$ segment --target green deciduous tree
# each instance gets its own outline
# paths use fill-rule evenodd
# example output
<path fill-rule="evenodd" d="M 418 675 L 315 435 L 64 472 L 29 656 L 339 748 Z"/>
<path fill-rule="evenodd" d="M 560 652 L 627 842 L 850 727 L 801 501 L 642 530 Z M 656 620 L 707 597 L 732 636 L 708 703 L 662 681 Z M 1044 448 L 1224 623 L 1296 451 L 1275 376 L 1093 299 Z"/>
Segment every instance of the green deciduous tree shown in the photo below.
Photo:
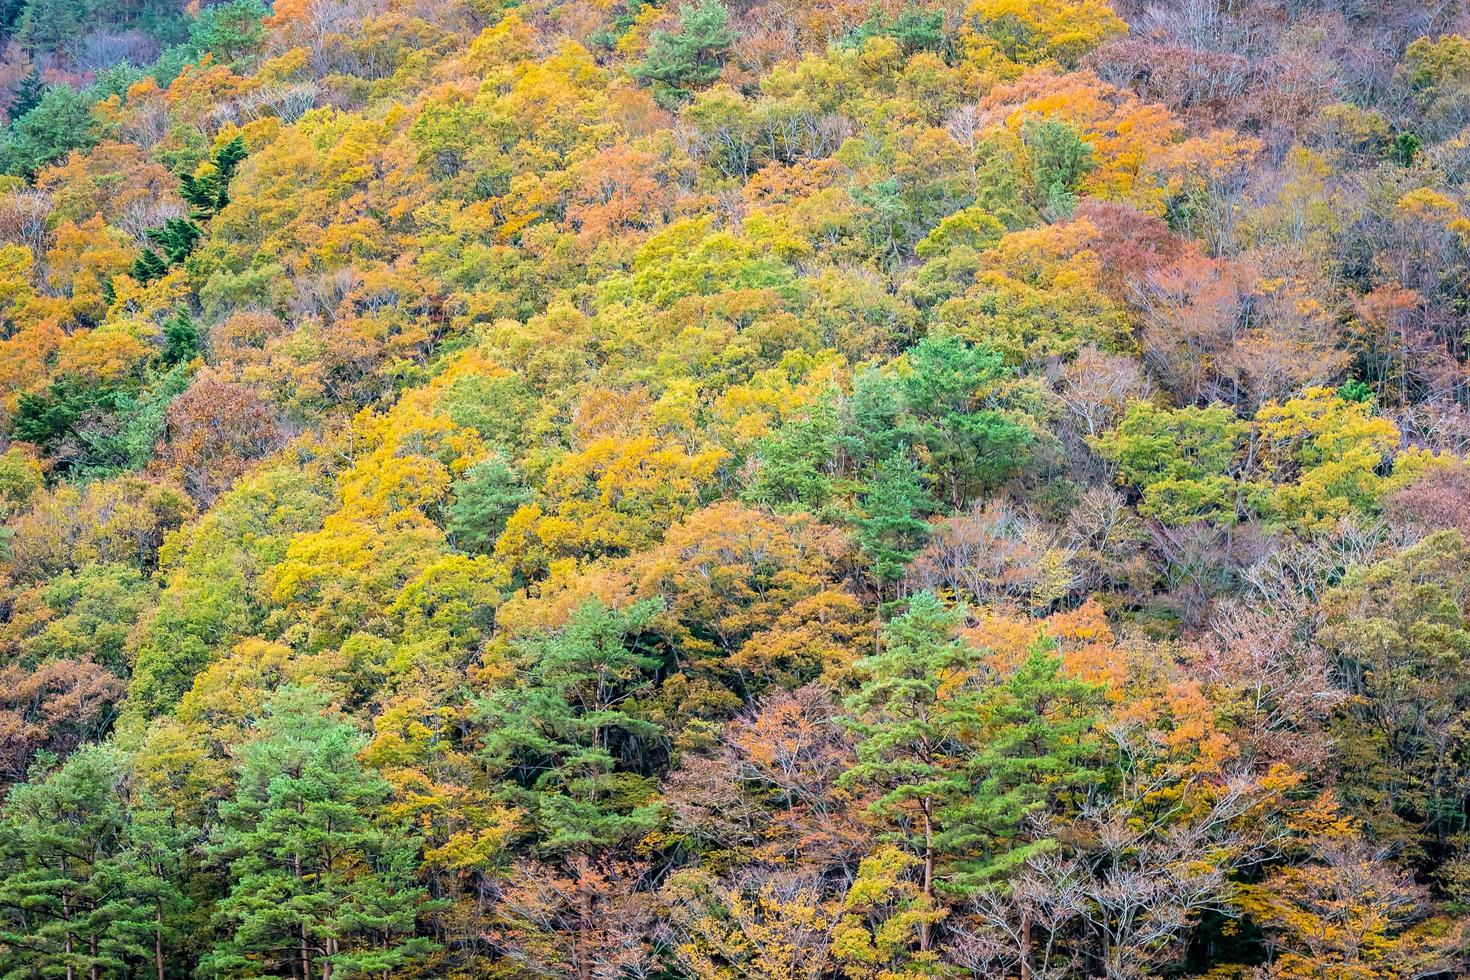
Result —
<path fill-rule="evenodd" d="M 48 583 L 41 597 L 52 614 L 42 629 L 20 641 L 20 651 L 26 662 L 33 664 L 48 660 L 90 658 L 117 674 L 125 675 L 129 666 L 124 646 L 129 632 L 155 596 L 153 588 L 136 568 L 121 564 L 96 563 L 87 565 L 76 571 L 63 572 Z"/>
<path fill-rule="evenodd" d="M 1322 601 L 1326 620 L 1321 639 L 1334 655 L 1344 688 L 1352 695 L 1337 722 L 1345 750 L 1343 799 L 1359 807 L 1363 819 L 1383 837 L 1411 836 L 1438 845 L 1467 831 L 1466 808 L 1470 745 L 1465 726 L 1470 715 L 1470 549 L 1458 531 L 1445 531 L 1374 563 L 1352 569 Z"/>
<path fill-rule="evenodd" d="M 1208 520 L 1233 522 L 1244 488 L 1235 475 L 1250 428 L 1223 405 L 1165 409 L 1146 401 L 1131 405 L 1118 428 L 1093 442 L 1096 448 L 1106 458 L 1118 463 L 1120 481 L 1137 487 L 1142 497 L 1140 511 L 1173 526 Z"/>

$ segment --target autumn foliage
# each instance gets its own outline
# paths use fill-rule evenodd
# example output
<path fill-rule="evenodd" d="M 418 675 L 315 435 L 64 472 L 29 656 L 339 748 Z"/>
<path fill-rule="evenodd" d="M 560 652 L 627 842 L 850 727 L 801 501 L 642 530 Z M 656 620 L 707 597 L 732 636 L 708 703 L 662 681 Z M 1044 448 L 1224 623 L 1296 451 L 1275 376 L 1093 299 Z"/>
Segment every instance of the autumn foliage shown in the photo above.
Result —
<path fill-rule="evenodd" d="M 0 898 L 0 976 L 8 978 L 573 978 L 577 980 L 896 980 L 909 977 L 1428 980 L 1470 972 L 1470 142 L 1470 8 L 1462 3 L 795 0 L 222 0 L 18 0 L 0 4 Z"/>

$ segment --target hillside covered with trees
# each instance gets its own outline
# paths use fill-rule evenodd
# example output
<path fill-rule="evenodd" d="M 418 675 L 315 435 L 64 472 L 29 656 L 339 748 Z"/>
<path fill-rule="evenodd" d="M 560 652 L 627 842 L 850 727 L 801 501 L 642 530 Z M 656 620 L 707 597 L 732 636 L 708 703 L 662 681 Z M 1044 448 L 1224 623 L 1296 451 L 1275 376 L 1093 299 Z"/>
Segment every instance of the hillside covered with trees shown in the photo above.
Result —
<path fill-rule="evenodd" d="M 1427 980 L 1470 972 L 1470 10 L 1458 0 L 230 0 L 0 0 L 0 765 L 0 978 L 155 978 L 717 980 L 895 980 L 908 977 Z"/>

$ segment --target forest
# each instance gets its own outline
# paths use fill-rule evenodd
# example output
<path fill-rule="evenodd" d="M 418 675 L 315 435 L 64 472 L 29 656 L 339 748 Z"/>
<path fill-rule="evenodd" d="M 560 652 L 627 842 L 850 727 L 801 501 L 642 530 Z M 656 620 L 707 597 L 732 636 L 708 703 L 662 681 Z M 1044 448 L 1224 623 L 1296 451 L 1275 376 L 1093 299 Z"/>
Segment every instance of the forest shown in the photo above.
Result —
<path fill-rule="evenodd" d="M 0 0 L 0 980 L 902 980 L 1448 980 L 1470 971 L 1470 4 L 1461 0 Z"/>

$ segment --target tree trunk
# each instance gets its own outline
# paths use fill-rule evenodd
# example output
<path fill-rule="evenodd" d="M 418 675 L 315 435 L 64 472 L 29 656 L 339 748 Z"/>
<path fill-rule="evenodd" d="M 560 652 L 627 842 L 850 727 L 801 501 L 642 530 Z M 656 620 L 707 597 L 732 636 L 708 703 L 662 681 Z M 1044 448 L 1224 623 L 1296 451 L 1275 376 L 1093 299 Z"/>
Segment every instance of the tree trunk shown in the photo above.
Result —
<path fill-rule="evenodd" d="M 926 797 L 923 801 L 924 840 L 923 891 L 927 903 L 932 911 L 933 899 L 934 856 L 932 818 L 932 800 Z M 931 923 L 926 920 L 920 926 L 920 950 L 926 952 L 931 948 Z"/>
<path fill-rule="evenodd" d="M 300 926 L 300 939 L 299 954 L 304 980 L 311 980 L 311 962 L 306 922 L 302 922 Z M 304 878 L 302 854 L 298 850 L 293 855 L 294 873 L 299 883 Z M 296 810 L 298 815 L 304 814 L 304 800 L 297 799 Z"/>
<path fill-rule="evenodd" d="M 311 980 L 310 954 L 309 949 L 306 924 L 304 921 L 299 928 L 299 954 L 302 972 L 304 980 Z M 298 852 L 294 857 L 294 872 L 299 881 L 302 877 L 302 861 L 301 856 Z"/>
<path fill-rule="evenodd" d="M 577 950 L 576 961 L 576 973 L 579 980 L 590 980 L 592 964 L 589 960 L 583 941 L 586 931 L 592 927 L 593 919 L 592 899 L 585 882 L 579 881 L 578 894 L 580 921 L 576 924 L 573 941 Z M 588 869 L 585 863 L 579 869 L 579 880 L 583 877 Z"/>
<path fill-rule="evenodd" d="M 1032 975 L 1031 960 L 1032 930 L 1030 912 L 1023 912 L 1021 923 L 1021 946 L 1020 969 L 1020 980 L 1031 980 Z"/>
<path fill-rule="evenodd" d="M 64 888 L 61 893 L 62 916 L 66 924 L 64 940 L 64 947 L 66 958 L 66 980 L 75 980 L 72 957 L 73 951 L 73 934 L 71 929 L 69 903 L 66 892 Z M 65 874 L 66 868 L 64 858 L 61 864 L 62 873 Z"/>
<path fill-rule="evenodd" d="M 157 980 L 165 980 L 164 960 L 163 956 L 162 933 L 163 918 L 161 904 L 156 907 L 155 932 L 155 940 L 154 949 Z"/>

